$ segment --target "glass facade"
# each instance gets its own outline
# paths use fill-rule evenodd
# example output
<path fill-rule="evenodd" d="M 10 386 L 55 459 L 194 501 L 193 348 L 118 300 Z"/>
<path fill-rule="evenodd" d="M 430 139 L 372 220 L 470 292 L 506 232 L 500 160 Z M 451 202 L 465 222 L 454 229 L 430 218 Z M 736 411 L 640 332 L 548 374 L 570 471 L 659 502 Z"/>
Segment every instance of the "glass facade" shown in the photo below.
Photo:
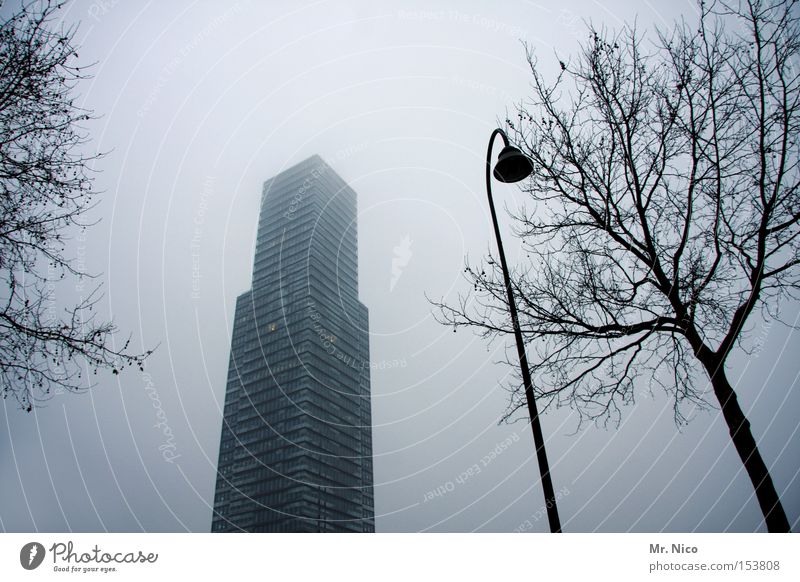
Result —
<path fill-rule="evenodd" d="M 251 289 L 237 298 L 226 392 L 212 525 L 212 531 L 295 532 L 373 532 L 374 528 L 368 310 L 358 299 L 356 193 L 318 156 L 313 156 L 264 183 Z"/>

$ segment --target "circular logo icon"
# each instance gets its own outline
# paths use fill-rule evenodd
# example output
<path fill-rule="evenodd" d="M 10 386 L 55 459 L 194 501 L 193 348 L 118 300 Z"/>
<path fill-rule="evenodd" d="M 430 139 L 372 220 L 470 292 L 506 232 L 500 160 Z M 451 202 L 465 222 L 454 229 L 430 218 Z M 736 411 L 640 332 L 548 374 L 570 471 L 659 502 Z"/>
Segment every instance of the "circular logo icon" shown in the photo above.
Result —
<path fill-rule="evenodd" d="M 20 552 L 20 562 L 23 568 L 27 570 L 33 570 L 41 565 L 45 557 L 45 549 L 43 545 L 37 542 L 30 542 L 23 546 Z"/>

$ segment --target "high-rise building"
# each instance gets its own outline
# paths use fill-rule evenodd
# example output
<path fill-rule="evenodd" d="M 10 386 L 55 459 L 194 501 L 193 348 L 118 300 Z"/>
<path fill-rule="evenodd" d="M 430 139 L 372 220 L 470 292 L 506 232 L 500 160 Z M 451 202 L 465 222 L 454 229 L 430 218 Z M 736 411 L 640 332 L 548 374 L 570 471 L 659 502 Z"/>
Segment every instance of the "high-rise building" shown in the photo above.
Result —
<path fill-rule="evenodd" d="M 314 156 L 266 181 L 263 190 L 251 289 L 238 297 L 235 312 L 211 531 L 298 532 L 373 532 L 374 525 L 368 311 L 358 298 L 356 193 L 318 156 Z"/>

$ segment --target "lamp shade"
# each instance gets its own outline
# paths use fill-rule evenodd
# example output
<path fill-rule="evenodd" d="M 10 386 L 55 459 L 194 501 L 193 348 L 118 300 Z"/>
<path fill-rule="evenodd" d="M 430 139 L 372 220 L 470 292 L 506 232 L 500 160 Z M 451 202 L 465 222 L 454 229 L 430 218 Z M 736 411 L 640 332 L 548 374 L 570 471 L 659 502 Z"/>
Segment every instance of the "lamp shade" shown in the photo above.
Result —
<path fill-rule="evenodd" d="M 530 159 L 526 156 L 516 147 L 509 145 L 503 148 L 498 157 L 498 161 L 494 168 L 493 174 L 496 179 L 505 183 L 511 183 L 520 181 L 529 176 L 533 170 L 533 165 Z"/>

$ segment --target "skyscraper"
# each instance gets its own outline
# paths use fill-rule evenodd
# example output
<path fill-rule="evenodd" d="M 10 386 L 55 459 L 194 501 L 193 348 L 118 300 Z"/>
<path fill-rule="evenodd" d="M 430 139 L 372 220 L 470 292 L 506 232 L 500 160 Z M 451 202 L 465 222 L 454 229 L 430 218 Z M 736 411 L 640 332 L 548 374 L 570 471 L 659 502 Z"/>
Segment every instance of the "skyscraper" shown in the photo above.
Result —
<path fill-rule="evenodd" d="M 316 154 L 264 183 L 251 289 L 239 296 L 236 303 L 211 531 L 303 532 L 330 531 L 374 532 L 368 310 L 358 299 L 356 193 Z"/>

